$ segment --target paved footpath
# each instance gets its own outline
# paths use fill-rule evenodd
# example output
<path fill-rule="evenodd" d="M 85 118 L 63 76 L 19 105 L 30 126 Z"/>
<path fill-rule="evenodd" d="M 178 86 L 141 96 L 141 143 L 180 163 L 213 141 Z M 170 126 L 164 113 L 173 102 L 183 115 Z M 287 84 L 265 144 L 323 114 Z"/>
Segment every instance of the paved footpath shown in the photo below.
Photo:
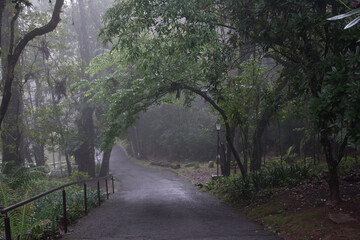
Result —
<path fill-rule="evenodd" d="M 88 216 L 81 218 L 77 224 L 70 226 L 70 232 L 64 236 L 64 239 L 82 240 L 89 239 L 108 240 L 123 239 L 146 240 L 245 240 L 274 240 L 278 238 L 265 231 L 258 225 L 250 221 L 219 200 L 206 193 L 200 192 L 192 185 L 170 173 L 140 166 L 130 161 L 121 147 L 115 146 L 112 152 L 110 163 L 111 171 L 121 183 L 117 192 L 99 208 L 92 209 Z"/>

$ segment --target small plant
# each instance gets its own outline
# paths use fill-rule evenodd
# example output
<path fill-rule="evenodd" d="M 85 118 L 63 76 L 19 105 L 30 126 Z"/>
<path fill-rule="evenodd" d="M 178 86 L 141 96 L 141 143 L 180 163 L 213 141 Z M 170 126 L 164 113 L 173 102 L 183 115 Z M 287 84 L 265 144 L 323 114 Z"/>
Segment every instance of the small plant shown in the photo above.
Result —
<path fill-rule="evenodd" d="M 198 162 L 194 162 L 193 165 L 194 170 L 195 169 L 199 169 L 200 167 L 200 163 Z"/>
<path fill-rule="evenodd" d="M 70 182 L 74 182 L 78 181 L 91 179 L 91 178 L 88 173 L 84 172 L 74 171 L 70 177 L 69 176 L 69 180 Z"/>
<path fill-rule="evenodd" d="M 359 165 L 355 158 L 348 156 L 349 157 L 344 157 L 340 162 L 338 167 L 340 172 L 348 173 L 349 172 L 356 167 L 360 166 Z"/>
<path fill-rule="evenodd" d="M 32 181 L 32 180 L 37 179 L 44 177 L 45 177 L 46 173 L 43 167 L 33 167 L 27 168 L 22 166 L 20 167 L 13 167 L 10 172 L 5 175 L 5 178 L 10 187 L 14 189 L 18 187 L 19 186 L 25 185 Z"/>

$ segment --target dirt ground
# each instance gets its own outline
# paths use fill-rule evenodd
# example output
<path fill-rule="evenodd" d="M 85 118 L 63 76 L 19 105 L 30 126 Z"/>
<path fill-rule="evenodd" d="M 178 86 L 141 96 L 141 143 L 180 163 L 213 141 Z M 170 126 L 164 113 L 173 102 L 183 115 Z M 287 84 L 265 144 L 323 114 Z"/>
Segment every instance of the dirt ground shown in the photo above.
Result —
<path fill-rule="evenodd" d="M 240 209 L 247 214 L 247 216 L 262 224 L 286 240 L 301 239 L 330 239 L 339 240 L 346 239 L 353 240 L 360 239 L 360 179 L 355 180 L 354 176 L 359 175 L 359 168 L 349 174 L 340 178 L 341 182 L 340 188 L 343 201 L 335 206 L 327 204 L 326 200 L 328 196 L 328 187 L 325 180 L 318 176 L 314 176 L 299 183 L 299 184 L 280 189 L 270 198 L 257 198 L 254 202 L 243 205 Z M 344 223 L 336 223 L 332 220 L 334 215 L 337 222 L 342 218 L 346 218 Z"/>
<path fill-rule="evenodd" d="M 291 188 L 281 189 L 270 198 L 263 199 L 259 198 L 251 203 L 242 205 L 239 209 L 243 212 L 250 218 L 256 221 L 272 232 L 276 233 L 284 239 L 288 240 L 299 239 L 332 239 L 336 240 L 347 239 L 351 240 L 360 239 L 360 213 L 359 208 L 360 198 L 356 197 L 346 200 L 336 206 L 327 206 L 324 200 L 326 195 L 319 199 L 315 188 L 311 190 L 307 190 L 300 193 L 298 192 L 308 183 L 303 183 L 302 185 Z M 336 223 L 330 220 L 330 215 L 339 214 L 353 219 L 353 221 L 344 223 Z"/>

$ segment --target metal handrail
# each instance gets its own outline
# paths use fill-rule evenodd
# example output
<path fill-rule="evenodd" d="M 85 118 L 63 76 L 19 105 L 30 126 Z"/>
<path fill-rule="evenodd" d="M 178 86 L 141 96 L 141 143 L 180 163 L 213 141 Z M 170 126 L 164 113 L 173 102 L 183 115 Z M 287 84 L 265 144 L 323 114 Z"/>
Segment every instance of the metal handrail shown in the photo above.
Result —
<path fill-rule="evenodd" d="M 54 192 L 62 189 L 63 203 L 63 218 L 64 232 L 67 233 L 66 198 L 66 193 L 65 188 L 76 184 L 84 184 L 84 208 L 86 216 L 87 214 L 87 187 L 86 182 L 92 182 L 97 181 L 98 203 L 100 207 L 100 180 L 105 179 L 106 193 L 107 199 L 109 199 L 108 184 L 108 178 L 111 178 L 112 184 L 112 191 L 114 194 L 114 178 L 111 174 L 106 176 L 93 179 L 83 180 L 73 182 L 61 185 L 61 186 L 54 188 L 37 195 L 25 200 L 9 206 L 5 208 L 0 209 L 0 213 L 5 215 L 4 216 L 5 228 L 5 232 L 6 240 L 11 240 L 11 236 L 10 219 L 6 213 L 10 211 L 41 198 Z"/>

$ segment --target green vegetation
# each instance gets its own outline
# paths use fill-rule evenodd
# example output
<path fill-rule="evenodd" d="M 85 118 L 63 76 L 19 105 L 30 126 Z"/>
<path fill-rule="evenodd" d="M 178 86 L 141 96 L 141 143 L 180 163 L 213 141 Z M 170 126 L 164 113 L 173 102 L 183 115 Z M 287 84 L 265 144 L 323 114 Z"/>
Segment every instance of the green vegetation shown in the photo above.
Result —
<path fill-rule="evenodd" d="M 275 192 L 277 187 L 281 187 L 296 183 L 310 175 L 310 168 L 306 166 L 293 165 L 289 167 L 280 167 L 267 170 L 266 169 L 251 173 L 245 180 L 238 175 L 232 175 L 207 182 L 207 186 L 211 192 L 230 202 L 235 203 L 251 199 L 259 195 L 271 196 Z"/>
<path fill-rule="evenodd" d="M 106 127 L 102 133 L 104 146 L 108 146 L 129 127 L 135 124 L 141 112 L 146 111 L 153 105 L 183 100 L 186 106 L 194 100 L 193 94 L 203 98 L 222 120 L 227 148 L 223 157 L 226 171 L 233 157 L 244 179 L 249 174 L 248 166 L 250 162 L 250 171 L 260 171 L 265 147 L 262 139 L 269 125 L 278 130 L 272 132 L 279 137 L 276 146 L 269 146 L 280 153 L 281 157 L 290 146 L 283 147 L 281 141 L 281 123 L 295 118 L 304 135 L 296 144 L 304 159 L 322 154 L 329 169 L 329 200 L 335 203 L 340 201 L 338 172 L 337 167 L 345 154 L 348 145 L 358 146 L 360 112 L 358 106 L 360 97 L 358 93 L 359 67 L 358 25 L 343 31 L 344 21 L 327 21 L 330 16 L 343 13 L 348 10 L 342 2 L 321 0 L 316 2 L 309 0 L 299 2 L 294 0 L 280 1 L 267 0 L 247 1 L 212 1 L 202 0 L 195 3 L 191 0 L 161 1 L 130 0 L 118 1 L 105 14 L 105 26 L 101 32 L 104 42 L 113 44 L 113 51 L 96 59 L 90 69 L 92 75 L 101 75 L 91 92 L 97 91 L 101 85 L 103 98 L 111 103 L 107 114 Z M 110 91 L 114 83 L 119 88 L 114 92 Z M 135 145 L 142 146 L 137 139 Z M 103 74 L 112 69 L 111 74 Z M 228 176 L 229 171 L 223 173 Z M 110 75 L 113 79 L 108 81 Z"/>
<path fill-rule="evenodd" d="M 39 239 L 43 237 L 47 239 L 52 239 L 58 234 L 61 227 L 63 210 L 62 207 L 62 191 L 57 191 L 53 193 L 23 206 L 8 212 L 11 224 L 12 236 L 15 239 Z M 41 168 L 20 168 L 10 174 L 0 182 L 1 193 L 0 204 L 4 207 L 6 207 L 66 183 L 73 180 L 80 180 L 77 176 L 83 177 L 87 174 L 75 174 L 70 180 L 62 179 L 52 179 L 46 176 Z M 83 186 L 71 186 L 66 188 L 67 202 L 67 215 L 69 223 L 73 222 L 84 214 L 84 199 Z M 87 192 L 89 209 L 97 206 L 98 198 L 96 189 L 88 188 Z M 0 238 L 4 240 L 4 221 L 0 220 Z M 106 198 L 103 192 L 101 196 L 102 201 Z"/>
<path fill-rule="evenodd" d="M 328 204 L 335 205 L 341 202 L 339 175 L 359 166 L 358 151 L 360 144 L 360 48 L 359 43 L 360 1 L 340 0 L 241 0 L 212 1 L 208 0 L 92 0 L 56 1 L 4 0 L 0 2 L 1 93 L 0 114 L 2 168 L 2 204 L 8 205 L 49 187 L 52 183 L 43 183 L 47 178 L 41 168 L 47 164 L 46 151 L 56 152 L 65 157 L 67 176 L 74 180 L 105 175 L 109 172 L 109 162 L 112 147 L 119 138 L 127 140 L 129 153 L 134 157 L 150 160 L 169 159 L 172 165 L 181 164 L 180 174 L 187 174 L 183 162 L 196 162 L 192 168 L 201 171 L 208 160 L 220 159 L 223 178 L 209 182 L 208 188 L 232 202 L 241 199 L 251 200 L 260 195 L 271 195 L 277 187 L 289 186 L 308 176 L 310 164 L 324 172 L 322 180 L 328 184 Z M 20 225 L 13 227 L 19 233 L 24 232 L 26 222 L 37 235 L 40 225 L 55 229 L 60 217 L 54 213 L 60 209 L 47 207 L 45 200 L 13 212 Z M 53 219 L 40 218 L 34 213 L 43 207 L 54 212 Z M 52 177 L 63 175 L 62 168 L 52 171 Z M 230 175 L 231 170 L 235 165 L 242 175 Z M 69 198 L 77 202 L 81 198 L 71 191 Z M 76 212 L 81 209 L 79 204 L 68 206 Z M 213 126 L 218 120 L 222 130 L 215 131 Z M 24 169 L 33 164 L 38 168 Z M 59 201 L 55 194 L 52 201 Z"/>

